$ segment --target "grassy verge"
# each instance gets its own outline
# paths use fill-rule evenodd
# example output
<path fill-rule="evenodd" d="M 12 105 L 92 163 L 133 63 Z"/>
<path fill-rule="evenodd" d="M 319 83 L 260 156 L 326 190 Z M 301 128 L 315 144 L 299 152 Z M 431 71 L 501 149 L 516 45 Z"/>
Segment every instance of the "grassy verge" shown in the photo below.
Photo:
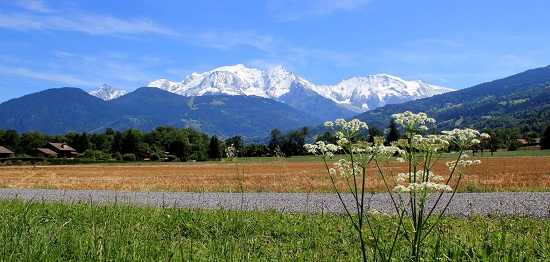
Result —
<path fill-rule="evenodd" d="M 296 214 L 250 211 L 215 211 L 116 205 L 99 205 L 10 201 L 1 200 L 0 206 L 0 256 L 3 261 L 49 261 L 72 260 L 97 261 L 312 261 L 355 261 L 360 259 L 360 253 L 357 249 L 357 238 L 343 216 Z M 425 256 L 428 261 L 523 261 L 550 260 L 550 225 L 548 221 L 531 218 L 506 217 L 494 218 L 474 216 L 468 219 L 446 218 L 429 241 Z M 392 226 L 386 216 L 380 215 L 373 219 L 382 232 L 389 232 Z M 398 247 L 399 253 L 406 254 L 402 242 Z"/>

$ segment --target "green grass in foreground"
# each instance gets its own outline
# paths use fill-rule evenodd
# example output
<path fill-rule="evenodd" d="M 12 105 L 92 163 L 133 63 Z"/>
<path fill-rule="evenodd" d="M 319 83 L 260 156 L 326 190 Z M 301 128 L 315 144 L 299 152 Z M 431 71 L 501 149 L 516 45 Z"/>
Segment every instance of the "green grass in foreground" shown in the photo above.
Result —
<path fill-rule="evenodd" d="M 0 200 L 0 261 L 60 261 L 64 260 L 83 261 L 297 261 L 358 261 L 360 257 L 356 235 L 343 216 L 294 214 L 252 211 L 215 211 L 116 205 L 67 204 Z M 550 223 L 546 220 L 513 217 L 495 218 L 474 216 L 468 219 L 445 218 L 428 242 L 425 259 L 429 261 L 546 261 L 550 259 Z M 388 216 L 375 216 L 375 225 L 380 226 L 381 232 L 387 232 L 394 226 Z M 407 245 L 401 240 L 397 254 L 406 254 Z M 390 239 L 390 233 L 382 233 L 383 237 Z M 338 231 L 339 226 L 343 228 L 343 232 Z M 406 258 L 398 257 L 398 261 Z"/>

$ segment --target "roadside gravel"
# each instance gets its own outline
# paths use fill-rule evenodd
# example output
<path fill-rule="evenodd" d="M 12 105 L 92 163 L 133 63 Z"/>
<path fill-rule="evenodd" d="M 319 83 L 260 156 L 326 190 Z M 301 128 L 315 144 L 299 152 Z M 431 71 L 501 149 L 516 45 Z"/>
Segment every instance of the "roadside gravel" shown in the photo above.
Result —
<path fill-rule="evenodd" d="M 143 192 L 121 191 L 79 190 L 20 189 L 0 188 L 0 199 L 5 200 L 16 199 L 28 201 L 101 204 L 114 203 L 128 205 L 147 205 L 161 207 L 216 209 L 237 210 L 273 210 L 290 213 L 305 212 L 318 214 L 325 213 L 343 214 L 344 210 L 336 194 L 276 193 L 203 193 L 181 192 Z M 462 193 L 456 195 L 446 213 L 458 216 L 467 216 L 475 213 L 483 215 L 514 215 L 544 218 L 550 218 L 550 192 L 516 192 L 512 193 Z M 391 200 L 389 194 L 368 195 L 370 207 L 382 213 L 392 213 Z M 352 206 L 352 197 L 345 194 L 344 199 Z M 441 210 L 442 206 L 437 209 Z"/>

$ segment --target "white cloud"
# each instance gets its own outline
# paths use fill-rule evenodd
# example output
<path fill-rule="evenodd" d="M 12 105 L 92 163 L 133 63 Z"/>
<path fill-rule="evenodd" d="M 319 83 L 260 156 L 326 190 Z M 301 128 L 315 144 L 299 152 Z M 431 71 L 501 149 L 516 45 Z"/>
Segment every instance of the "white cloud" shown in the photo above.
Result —
<path fill-rule="evenodd" d="M 269 0 L 267 3 L 267 9 L 270 14 L 278 19 L 286 21 L 298 20 L 299 19 L 310 16 L 319 16 L 328 15 L 337 12 L 356 12 L 362 9 L 366 5 L 372 1 L 370 0 L 319 0 L 315 1 L 303 0 Z"/>
<path fill-rule="evenodd" d="M 95 89 L 105 83 L 128 90 L 145 85 L 157 77 L 154 68 L 160 64 L 163 65 L 165 61 L 158 57 L 145 56 L 138 54 L 119 52 L 103 52 L 92 54 L 85 54 L 71 53 L 64 51 L 52 51 L 53 55 L 48 63 L 43 63 L 33 60 L 17 61 L 15 60 L 6 65 L 0 65 L 0 78 L 13 78 L 28 79 L 46 86 L 72 86 L 81 88 L 86 90 Z M 4 58 L 1 54 L 0 59 Z"/>
<path fill-rule="evenodd" d="M 22 0 L 15 3 L 16 4 L 28 10 L 43 13 L 49 13 L 54 11 L 46 5 L 43 1 L 39 0 Z"/>
<path fill-rule="evenodd" d="M 75 55 L 73 54 L 68 52 L 62 51 L 55 51 L 54 53 L 57 57 L 62 58 L 67 58 L 72 57 Z"/>
<path fill-rule="evenodd" d="M 269 52 L 273 51 L 278 42 L 273 35 L 266 34 L 262 34 L 249 30 L 241 30 L 209 29 L 188 36 L 192 41 L 211 48 L 222 49 L 226 49 L 241 45 L 251 46 L 258 49 Z"/>
<path fill-rule="evenodd" d="M 175 36 L 179 34 L 176 31 L 156 24 L 152 21 L 148 19 L 137 19 L 125 20 L 109 16 L 88 14 L 83 13 L 79 14 L 59 16 L 53 15 L 39 15 L 26 13 L 0 14 L 0 27 L 18 30 L 42 30 L 65 31 L 71 31 L 87 33 L 93 35 L 136 35 L 150 33 L 164 35 L 170 35 Z"/>
<path fill-rule="evenodd" d="M 12 68 L 0 67 L 0 74 L 12 76 L 20 76 L 42 80 L 50 81 L 58 83 L 62 83 L 66 86 L 88 86 L 94 84 L 91 82 L 86 80 L 71 76 L 63 74 L 52 72 L 39 72 L 31 69 L 20 67 L 16 68 Z"/>

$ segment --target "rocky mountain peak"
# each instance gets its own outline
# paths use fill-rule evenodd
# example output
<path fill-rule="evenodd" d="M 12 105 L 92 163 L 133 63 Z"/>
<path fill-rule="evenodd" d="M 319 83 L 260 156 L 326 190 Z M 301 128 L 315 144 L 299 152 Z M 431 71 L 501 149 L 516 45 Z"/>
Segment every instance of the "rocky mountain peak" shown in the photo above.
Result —
<path fill-rule="evenodd" d="M 119 90 L 112 86 L 105 84 L 102 86 L 97 90 L 93 91 L 89 93 L 91 95 L 102 99 L 106 101 L 110 100 L 115 99 L 128 93 L 126 90 Z"/>

